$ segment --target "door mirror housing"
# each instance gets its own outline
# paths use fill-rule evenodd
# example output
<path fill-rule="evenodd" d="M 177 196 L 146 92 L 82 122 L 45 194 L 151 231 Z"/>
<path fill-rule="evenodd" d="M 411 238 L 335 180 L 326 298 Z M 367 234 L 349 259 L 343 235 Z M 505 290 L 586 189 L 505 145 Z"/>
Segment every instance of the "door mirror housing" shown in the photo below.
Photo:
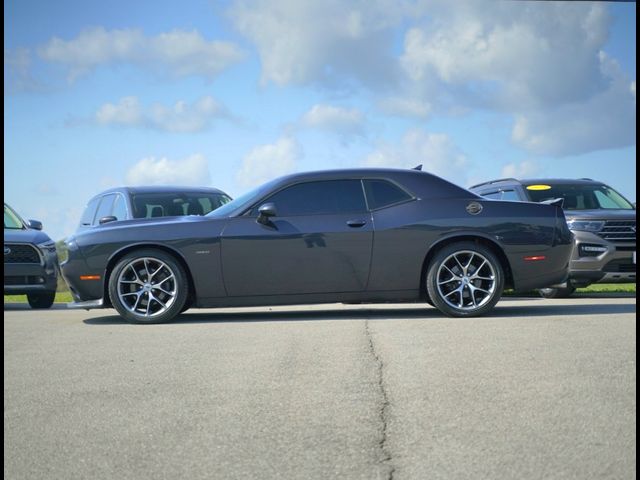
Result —
<path fill-rule="evenodd" d="M 27 227 L 31 229 L 38 230 L 42 230 L 43 228 L 43 226 L 41 222 L 37 220 L 36 220 L 31 219 L 26 221 Z"/>
<path fill-rule="evenodd" d="M 117 221 L 117 217 L 111 215 L 109 216 L 100 217 L 99 222 L 100 225 L 108 223 L 115 221 Z"/>
<path fill-rule="evenodd" d="M 265 225 L 269 224 L 271 217 L 275 217 L 277 214 L 276 208 L 274 203 L 269 202 L 262 205 L 258 208 L 258 214 L 257 222 Z"/>

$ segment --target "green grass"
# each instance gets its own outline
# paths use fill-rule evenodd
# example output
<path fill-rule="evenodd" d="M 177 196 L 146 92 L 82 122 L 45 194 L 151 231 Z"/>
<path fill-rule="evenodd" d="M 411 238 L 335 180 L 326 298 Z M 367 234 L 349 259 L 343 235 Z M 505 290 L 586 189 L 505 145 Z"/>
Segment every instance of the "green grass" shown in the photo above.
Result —
<path fill-rule="evenodd" d="M 27 295 L 4 295 L 4 303 L 27 303 Z M 55 303 L 68 303 L 73 301 L 71 295 L 69 291 L 60 291 L 56 293 Z"/>

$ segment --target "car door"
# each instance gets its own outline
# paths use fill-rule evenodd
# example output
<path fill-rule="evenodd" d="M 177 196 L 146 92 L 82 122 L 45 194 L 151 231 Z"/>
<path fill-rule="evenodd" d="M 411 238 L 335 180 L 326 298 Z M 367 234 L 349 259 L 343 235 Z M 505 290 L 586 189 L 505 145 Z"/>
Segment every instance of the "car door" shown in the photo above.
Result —
<path fill-rule="evenodd" d="M 366 288 L 369 272 L 373 238 L 371 215 L 367 209 L 361 181 L 357 179 L 306 182 L 288 186 L 260 202 L 246 215 L 230 219 L 222 235 L 221 246 L 223 273 L 226 290 L 230 296 L 241 296 L 358 292 Z M 266 225 L 258 222 L 257 207 L 266 202 L 274 203 L 277 214 L 270 218 Z"/>

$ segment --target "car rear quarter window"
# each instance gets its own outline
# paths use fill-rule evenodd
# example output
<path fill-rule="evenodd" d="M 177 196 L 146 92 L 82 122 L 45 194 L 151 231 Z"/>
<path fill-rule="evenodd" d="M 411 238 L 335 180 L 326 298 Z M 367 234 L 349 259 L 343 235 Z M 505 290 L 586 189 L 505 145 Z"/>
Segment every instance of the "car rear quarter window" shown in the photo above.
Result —
<path fill-rule="evenodd" d="M 275 204 L 278 216 L 291 216 L 350 213 L 355 212 L 363 212 L 367 210 L 363 192 L 360 180 L 331 180 L 305 183 L 289 186 L 260 203 L 271 202 Z M 251 212 L 257 216 L 257 207 Z"/>
<path fill-rule="evenodd" d="M 127 220 L 127 210 L 125 198 L 121 195 L 116 195 L 112 210 L 112 215 L 114 216 L 119 220 Z"/>
<path fill-rule="evenodd" d="M 364 180 L 364 184 L 367 197 L 368 205 L 371 210 L 382 208 L 403 202 L 414 198 L 398 186 L 386 180 Z"/>

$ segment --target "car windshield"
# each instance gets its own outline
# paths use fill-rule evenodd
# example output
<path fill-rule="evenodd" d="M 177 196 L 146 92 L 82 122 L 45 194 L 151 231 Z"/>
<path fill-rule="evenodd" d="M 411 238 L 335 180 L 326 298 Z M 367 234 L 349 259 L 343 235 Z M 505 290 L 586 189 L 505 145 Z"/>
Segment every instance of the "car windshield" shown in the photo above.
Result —
<path fill-rule="evenodd" d="M 615 209 L 634 210 L 633 205 L 629 202 L 620 194 L 611 188 L 605 185 L 568 185 L 530 185 L 525 187 L 530 199 L 535 202 L 540 202 L 556 198 L 563 198 L 563 210 Z"/>
<path fill-rule="evenodd" d="M 175 192 L 168 193 L 146 193 L 134 194 L 132 198 L 134 218 L 145 218 L 171 216 L 196 215 L 205 215 L 227 203 L 231 200 L 226 194 L 220 193 L 198 192 L 189 193 Z"/>
<path fill-rule="evenodd" d="M 25 228 L 23 223 L 19 216 L 14 212 L 6 205 L 4 205 L 4 229 L 23 229 Z"/>
<path fill-rule="evenodd" d="M 278 181 L 277 179 L 271 181 L 244 194 L 238 197 L 207 215 L 207 216 L 219 218 L 220 217 L 226 217 L 234 211 L 243 207 L 249 207 L 256 201 L 271 189 L 271 187 Z"/>

